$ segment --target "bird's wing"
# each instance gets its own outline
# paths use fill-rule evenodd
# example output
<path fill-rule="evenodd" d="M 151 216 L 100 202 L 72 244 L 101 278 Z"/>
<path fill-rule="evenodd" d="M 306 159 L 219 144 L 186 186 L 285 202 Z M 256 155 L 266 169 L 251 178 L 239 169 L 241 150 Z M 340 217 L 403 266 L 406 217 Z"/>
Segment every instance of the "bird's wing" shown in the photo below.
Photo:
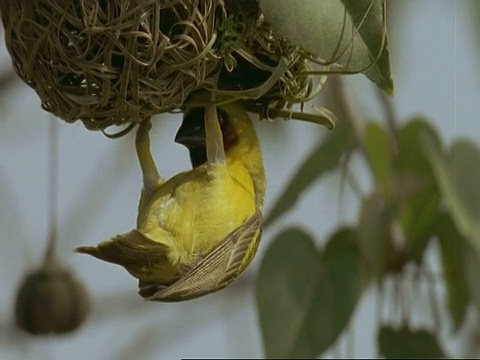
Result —
<path fill-rule="evenodd" d="M 209 253 L 191 268 L 175 282 L 168 286 L 153 284 L 140 284 L 139 294 L 146 299 L 159 301 L 170 302 L 187 300 L 199 297 L 219 290 L 230 284 L 244 269 L 252 259 L 258 245 L 262 230 L 262 214 L 258 209 L 246 222 L 227 236 Z"/>
<path fill-rule="evenodd" d="M 262 234 L 263 217 L 261 211 L 258 209 L 240 228 L 227 237 L 229 242 L 233 243 L 234 245 L 230 253 L 229 260 L 222 276 L 219 280 L 219 284 L 226 284 L 221 287 L 222 288 L 226 286 L 238 277 L 239 274 L 243 271 L 253 258 L 258 247 Z"/>
<path fill-rule="evenodd" d="M 218 120 L 218 116 L 216 106 L 212 105 L 213 106 L 207 106 L 205 110 L 205 133 L 206 145 L 207 161 L 211 163 L 221 163 L 226 164 L 226 157 L 224 148 L 223 137 L 221 129 Z"/>

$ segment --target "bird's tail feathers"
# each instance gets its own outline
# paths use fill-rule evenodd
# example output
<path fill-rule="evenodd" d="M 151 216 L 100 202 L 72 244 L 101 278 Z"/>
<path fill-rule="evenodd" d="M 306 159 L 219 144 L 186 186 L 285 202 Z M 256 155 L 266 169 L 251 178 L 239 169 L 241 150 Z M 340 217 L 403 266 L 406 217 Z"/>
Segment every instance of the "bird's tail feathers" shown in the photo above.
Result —
<path fill-rule="evenodd" d="M 149 238 L 136 229 L 129 232 L 116 236 L 109 240 L 102 242 L 96 246 L 84 246 L 76 248 L 75 251 L 81 253 L 88 254 L 105 261 L 125 266 L 134 265 L 137 267 L 144 265 L 149 267 L 153 264 L 163 263 L 167 260 L 168 247 L 163 244 L 154 241 Z"/>

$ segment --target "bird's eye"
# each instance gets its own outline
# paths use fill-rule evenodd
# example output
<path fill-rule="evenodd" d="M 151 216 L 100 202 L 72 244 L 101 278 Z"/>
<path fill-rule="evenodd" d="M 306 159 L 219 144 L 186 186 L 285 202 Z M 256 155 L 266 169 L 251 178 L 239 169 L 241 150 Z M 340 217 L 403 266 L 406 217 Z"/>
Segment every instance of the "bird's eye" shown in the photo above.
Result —
<path fill-rule="evenodd" d="M 225 126 L 226 118 L 227 120 L 227 115 L 224 111 L 220 110 L 218 110 L 217 113 L 218 121 L 221 127 L 223 128 Z"/>

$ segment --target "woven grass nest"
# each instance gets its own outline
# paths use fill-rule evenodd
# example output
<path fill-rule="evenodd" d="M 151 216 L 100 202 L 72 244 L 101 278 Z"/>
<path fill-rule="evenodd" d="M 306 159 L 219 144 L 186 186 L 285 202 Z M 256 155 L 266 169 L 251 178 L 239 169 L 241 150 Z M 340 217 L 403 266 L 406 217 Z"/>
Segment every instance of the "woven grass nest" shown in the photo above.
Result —
<path fill-rule="evenodd" d="M 312 79 L 308 76 L 295 76 L 308 66 L 307 58 L 281 38 L 276 36 L 265 22 L 255 0 L 1 0 L 0 8 L 7 47 L 18 75 L 37 92 L 45 110 L 69 122 L 81 120 L 88 130 L 103 130 L 112 125 L 129 125 L 161 113 L 184 109 L 190 92 L 202 89 L 219 94 L 223 98 L 240 98 L 266 102 L 281 99 L 287 102 L 302 102 L 313 95 Z"/>

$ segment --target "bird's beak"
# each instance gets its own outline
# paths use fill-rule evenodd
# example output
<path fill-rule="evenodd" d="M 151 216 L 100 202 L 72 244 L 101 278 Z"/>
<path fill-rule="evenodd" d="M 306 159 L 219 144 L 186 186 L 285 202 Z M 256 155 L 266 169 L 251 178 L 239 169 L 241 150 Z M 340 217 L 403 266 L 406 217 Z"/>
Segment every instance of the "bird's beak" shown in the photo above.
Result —
<path fill-rule="evenodd" d="M 174 141 L 187 147 L 195 147 L 201 145 L 205 145 L 205 137 L 204 128 L 188 126 L 185 126 L 185 121 L 178 131 L 175 137 Z"/>
<path fill-rule="evenodd" d="M 191 148 L 200 146 L 205 145 L 205 128 L 203 120 L 203 116 L 198 118 L 194 118 L 189 114 L 187 114 L 182 123 L 175 137 L 174 141 L 187 147 Z"/>

